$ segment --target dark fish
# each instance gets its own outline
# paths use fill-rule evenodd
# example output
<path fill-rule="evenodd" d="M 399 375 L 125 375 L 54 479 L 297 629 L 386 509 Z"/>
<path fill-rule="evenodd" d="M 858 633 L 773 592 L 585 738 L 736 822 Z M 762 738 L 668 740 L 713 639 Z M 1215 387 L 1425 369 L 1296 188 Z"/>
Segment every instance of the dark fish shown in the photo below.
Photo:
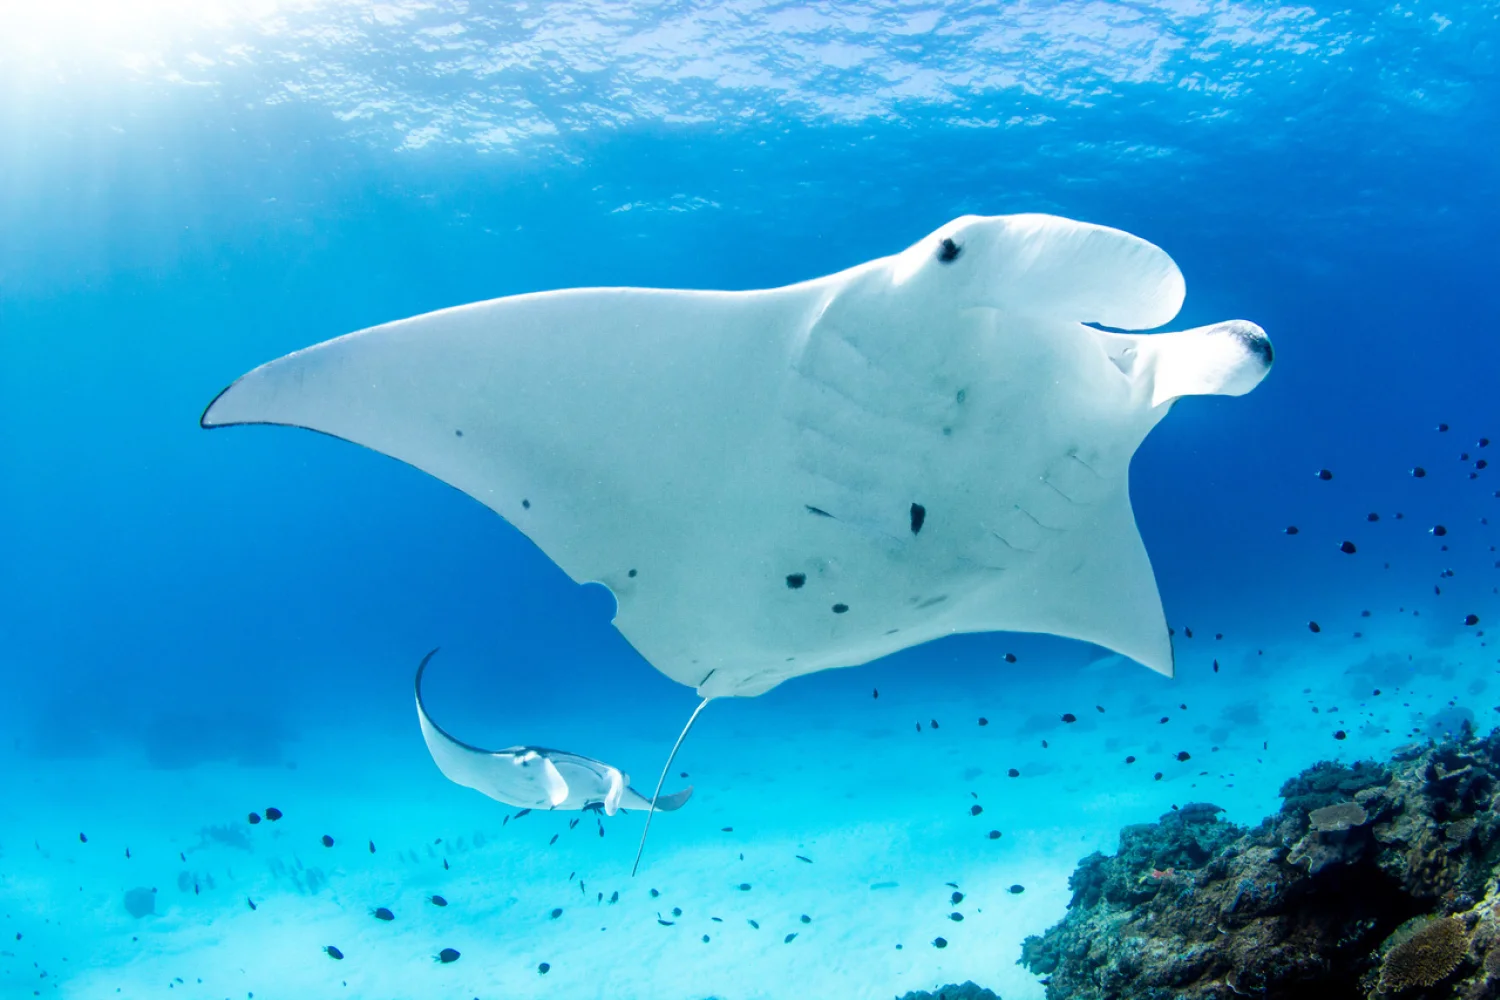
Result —
<path fill-rule="evenodd" d="M 1430 533 L 1437 537 L 1444 537 L 1448 532 L 1445 526 L 1439 524 L 1430 529 Z"/>
<path fill-rule="evenodd" d="M 1024 886 L 1019 884 L 1014 884 L 1009 887 L 1007 891 L 1012 894 L 1020 894 L 1025 891 Z"/>
<path fill-rule="evenodd" d="M 619 899 L 619 891 L 613 891 L 609 900 L 609 904 L 613 905 L 617 903 Z"/>
<path fill-rule="evenodd" d="M 1065 713 L 1061 716 L 1061 720 L 1063 723 L 1070 724 L 1077 721 L 1076 716 L 1071 713 Z"/>
<path fill-rule="evenodd" d="M 797 937 L 797 933 L 793 932 L 794 933 L 789 933 L 783 938 L 783 943 L 789 943 Z"/>
<path fill-rule="evenodd" d="M 254 911 L 258 908 L 251 898 L 247 896 L 247 903 L 251 911 Z"/>
<path fill-rule="evenodd" d="M 127 846 L 125 849 L 125 857 L 127 860 L 131 858 L 131 851 Z"/>
<path fill-rule="evenodd" d="M 1213 661 L 1212 668 L 1214 673 L 1218 673 L 1220 669 L 1220 666 L 1216 658 Z"/>
<path fill-rule="evenodd" d="M 1189 639 L 1193 638 L 1193 633 L 1191 629 L 1185 627 L 1184 630 L 1185 637 Z"/>
<path fill-rule="evenodd" d="M 879 695 L 878 688 L 874 688 L 872 692 L 873 699 L 878 699 Z"/>
<path fill-rule="evenodd" d="M 1190 759 L 1191 755 L 1186 751 L 1181 751 L 1176 754 L 1176 759 L 1180 762 L 1184 762 Z"/>
<path fill-rule="evenodd" d="M 672 915 L 675 917 L 681 917 L 682 911 L 680 907 L 674 907 L 672 910 Z"/>
<path fill-rule="evenodd" d="M 962 914 L 957 912 L 951 912 L 948 918 L 954 922 L 962 922 L 964 918 Z"/>
<path fill-rule="evenodd" d="M 1377 512 L 1372 512 L 1367 515 L 1367 522 L 1379 522 L 1379 516 Z"/>
<path fill-rule="evenodd" d="M 1125 758 L 1125 764 L 1133 764 L 1137 759 L 1134 755 L 1130 755 Z"/>
<path fill-rule="evenodd" d="M 531 813 L 532 810 L 529 808 L 524 808 L 515 813 L 513 817 L 518 819 L 527 815 Z"/>
<path fill-rule="evenodd" d="M 755 929 L 760 929 L 760 926 L 757 920 L 752 919 L 748 919 L 748 923 Z"/>
<path fill-rule="evenodd" d="M 994 840 L 998 840 L 1001 836 L 1001 832 L 997 830 L 992 830 L 987 833 L 988 839 Z"/>
<path fill-rule="evenodd" d="M 1334 733 L 1334 738 L 1341 741 L 1346 739 L 1347 733 L 1343 730 L 1339 730 Z"/>
<path fill-rule="evenodd" d="M 946 948 L 948 943 L 946 939 L 942 937 L 935 937 L 932 943 L 935 948 L 941 949 Z"/>
<path fill-rule="evenodd" d="M 345 957 L 340 949 L 330 944 L 323 949 L 330 958 L 337 960 L 341 960 Z"/>
<path fill-rule="evenodd" d="M 258 813 L 251 811 L 247 817 L 249 824 L 254 825 L 261 823 L 261 817 Z"/>
<path fill-rule="evenodd" d="M 560 907 L 555 907 L 550 912 L 550 919 L 558 919 L 562 914 L 564 910 Z"/>
<path fill-rule="evenodd" d="M 1096 705 L 1096 711 L 1102 714 L 1106 712 L 1105 708 L 1101 705 Z"/>
<path fill-rule="evenodd" d="M 807 857 L 800 855 L 795 855 L 796 859 L 810 864 L 813 863 L 811 859 Z"/>
<path fill-rule="evenodd" d="M 558 838 L 559 834 L 554 834 L 549 841 L 549 846 L 555 844 Z"/>
<path fill-rule="evenodd" d="M 657 917 L 659 925 L 666 926 L 674 926 L 675 922 L 664 919 L 659 916 Z"/>
<path fill-rule="evenodd" d="M 1154 775 L 1154 780 L 1159 781 L 1163 779 L 1163 773 L 1158 771 Z"/>
<path fill-rule="evenodd" d="M 1019 770 L 1015 768 L 1010 768 L 1007 773 L 1009 777 L 1016 778 L 1020 776 Z"/>
<path fill-rule="evenodd" d="M 330 836 L 325 834 L 321 838 L 322 845 L 330 849 L 334 843 L 334 839 Z"/>
<path fill-rule="evenodd" d="M 443 862 L 444 871 L 450 870 L 450 866 L 448 860 L 444 857 Z"/>
<path fill-rule="evenodd" d="M 979 816 L 983 811 L 982 806 L 976 804 L 972 805 L 970 810 L 971 816 Z"/>
<path fill-rule="evenodd" d="M 733 833 L 733 827 L 731 826 L 721 827 L 721 832 L 728 833 Z"/>
<path fill-rule="evenodd" d="M 264 812 L 265 819 L 272 821 L 277 821 L 283 817 L 283 812 L 275 807 L 267 807 Z"/>
<path fill-rule="evenodd" d="M 372 839 L 368 843 L 368 849 L 370 854 L 376 853 L 376 848 Z"/>
<path fill-rule="evenodd" d="M 1426 476 L 1426 470 L 1422 467 L 1418 466 L 1411 469 L 1411 475 L 1415 478 L 1422 478 Z"/>
<path fill-rule="evenodd" d="M 1333 477 L 1333 473 L 1329 470 L 1325 468 L 1320 470 L 1317 474 L 1317 476 L 1320 480 L 1327 481 L 1331 480 Z"/>
<path fill-rule="evenodd" d="M 806 914 L 802 914 L 799 919 L 801 923 L 806 924 L 811 924 L 811 917 Z"/>
<path fill-rule="evenodd" d="M 1316 621 L 1309 621 L 1308 626 L 1310 631 L 1314 633 L 1318 633 L 1322 630 Z"/>
<path fill-rule="evenodd" d="M 659 890 L 652 888 L 649 891 L 650 896 L 653 898 L 657 898 L 659 895 Z"/>
<path fill-rule="evenodd" d="M 1290 535 L 1298 535 L 1300 529 L 1294 525 L 1289 525 L 1284 530 L 1285 534 Z"/>
<path fill-rule="evenodd" d="M 939 728 L 939 723 L 935 720 L 931 720 L 930 723 L 931 728 L 935 730 L 935 729 Z"/>
<path fill-rule="evenodd" d="M 448 901 L 441 895 L 433 895 L 429 897 L 429 901 L 434 905 L 441 907 L 445 907 L 448 905 Z"/>
<path fill-rule="evenodd" d="M 1005 662 L 1009 663 L 1013 663 L 1017 662 L 1017 658 L 1014 653 L 1009 653 L 1004 654 L 1004 658 Z"/>
<path fill-rule="evenodd" d="M 988 721 L 986 717 L 980 717 L 978 720 L 978 726 L 988 726 Z"/>
<path fill-rule="evenodd" d="M 950 905 L 956 906 L 962 903 L 965 895 L 961 892 L 955 890 L 950 897 Z"/>
<path fill-rule="evenodd" d="M 544 975 L 549 972 L 551 967 L 549 963 L 543 962 L 538 964 L 538 973 Z"/>
<path fill-rule="evenodd" d="M 1438 432 L 1447 432 L 1449 429 L 1449 425 L 1446 423 L 1439 423 L 1436 428 Z"/>
<path fill-rule="evenodd" d="M 1467 614 L 1464 620 L 1464 624 L 1468 626 L 1473 626 L 1478 624 L 1480 618 L 1475 614 Z"/>
<path fill-rule="evenodd" d="M 437 961 L 443 964 L 449 964 L 458 960 L 461 953 L 451 947 L 442 949 L 436 957 Z"/>
<path fill-rule="evenodd" d="M 1341 543 L 1340 548 L 1341 551 L 1346 554 L 1353 554 L 1357 551 L 1354 543 L 1346 540 Z"/>
<path fill-rule="evenodd" d="M 741 891 L 748 891 L 752 888 L 751 884 L 747 883 L 740 883 L 737 888 Z"/>
<path fill-rule="evenodd" d="M 392 911 L 385 907 L 378 907 L 372 911 L 372 915 L 377 919 L 384 921 L 391 921 L 395 918 Z"/>
<path fill-rule="evenodd" d="M 1049 744 L 1047 740 L 1043 739 L 1041 742 L 1041 746 L 1045 749 L 1049 747 Z"/>

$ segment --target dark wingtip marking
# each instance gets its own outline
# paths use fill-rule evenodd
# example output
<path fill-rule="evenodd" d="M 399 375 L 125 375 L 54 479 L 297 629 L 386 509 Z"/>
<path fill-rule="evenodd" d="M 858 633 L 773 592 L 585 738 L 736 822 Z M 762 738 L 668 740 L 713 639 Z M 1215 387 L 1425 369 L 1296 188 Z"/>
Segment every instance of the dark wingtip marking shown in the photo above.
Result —
<path fill-rule="evenodd" d="M 200 429 L 215 429 L 220 427 L 235 426 L 231 423 L 212 423 L 208 422 L 209 413 L 213 408 L 226 394 L 243 380 L 243 376 L 219 391 L 207 405 L 200 415 L 199 422 Z"/>
<path fill-rule="evenodd" d="M 910 507 L 910 530 L 915 535 L 919 533 L 925 523 L 926 511 L 923 505 L 916 503 L 912 503 Z"/>

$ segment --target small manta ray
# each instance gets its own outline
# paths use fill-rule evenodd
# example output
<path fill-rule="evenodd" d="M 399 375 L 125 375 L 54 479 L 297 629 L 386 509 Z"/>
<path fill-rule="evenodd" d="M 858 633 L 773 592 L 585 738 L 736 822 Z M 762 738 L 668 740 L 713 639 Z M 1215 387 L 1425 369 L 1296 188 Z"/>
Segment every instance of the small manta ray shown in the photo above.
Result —
<path fill-rule="evenodd" d="M 408 463 L 463 491 L 515 525 L 577 582 L 602 582 L 618 602 L 614 625 L 657 670 L 697 691 L 700 701 L 672 752 L 711 698 L 760 695 L 793 676 L 864 663 L 946 635 L 999 630 L 1049 633 L 1094 643 L 1171 676 L 1174 656 L 1157 586 L 1129 501 L 1129 465 L 1138 446 L 1181 396 L 1246 394 L 1269 373 L 1274 351 L 1263 329 L 1243 319 L 1147 335 L 1179 313 L 1186 287 L 1176 263 L 1158 246 L 1119 230 L 1042 214 L 957 218 L 901 252 L 783 288 L 743 291 L 583 288 L 517 295 L 430 313 L 339 337 L 261 365 L 220 392 L 199 419 L 204 428 L 256 423 L 301 427 L 348 440 Z M 551 802 L 555 789 L 541 778 L 524 802 Z M 598 770 L 586 796 L 608 793 Z M 543 772 L 551 751 L 527 751 Z"/>
<path fill-rule="evenodd" d="M 450 780 L 505 804 L 532 809 L 559 810 L 601 810 L 610 817 L 621 809 L 651 810 L 653 803 L 629 786 L 629 776 L 615 767 L 584 756 L 541 747 L 515 746 L 500 750 L 484 750 L 454 738 L 434 722 L 427 711 L 422 694 L 423 673 L 438 650 L 434 649 L 422 659 L 415 676 L 415 693 L 418 718 L 427 747 L 439 770 Z M 655 809 L 674 812 L 687 802 L 694 790 L 691 786 L 679 792 L 657 797 Z"/>

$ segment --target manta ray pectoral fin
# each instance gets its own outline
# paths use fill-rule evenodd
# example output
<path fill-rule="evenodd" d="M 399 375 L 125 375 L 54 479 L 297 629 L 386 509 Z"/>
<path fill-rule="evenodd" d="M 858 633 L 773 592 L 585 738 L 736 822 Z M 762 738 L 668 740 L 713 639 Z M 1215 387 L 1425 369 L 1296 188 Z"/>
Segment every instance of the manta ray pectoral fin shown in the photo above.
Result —
<path fill-rule="evenodd" d="M 664 795 L 659 795 L 656 799 L 654 807 L 656 811 L 675 811 L 685 805 L 692 795 L 694 790 L 693 786 L 689 786 L 675 793 Z M 622 806 L 629 808 L 652 809 L 652 801 L 633 788 L 627 788 L 625 797 L 622 801 Z"/>

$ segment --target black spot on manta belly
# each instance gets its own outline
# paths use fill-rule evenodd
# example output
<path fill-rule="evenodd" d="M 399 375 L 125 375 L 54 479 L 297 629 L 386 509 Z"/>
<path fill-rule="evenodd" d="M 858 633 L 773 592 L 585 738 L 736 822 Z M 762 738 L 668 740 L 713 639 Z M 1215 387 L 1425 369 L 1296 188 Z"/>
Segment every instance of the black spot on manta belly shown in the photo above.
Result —
<path fill-rule="evenodd" d="M 910 530 L 915 535 L 919 533 L 925 523 L 926 511 L 924 506 L 915 502 L 910 505 Z"/>
<path fill-rule="evenodd" d="M 950 263 L 957 259 L 962 253 L 962 247 L 952 239 L 944 237 L 940 242 L 937 253 L 937 259 L 942 263 Z"/>

